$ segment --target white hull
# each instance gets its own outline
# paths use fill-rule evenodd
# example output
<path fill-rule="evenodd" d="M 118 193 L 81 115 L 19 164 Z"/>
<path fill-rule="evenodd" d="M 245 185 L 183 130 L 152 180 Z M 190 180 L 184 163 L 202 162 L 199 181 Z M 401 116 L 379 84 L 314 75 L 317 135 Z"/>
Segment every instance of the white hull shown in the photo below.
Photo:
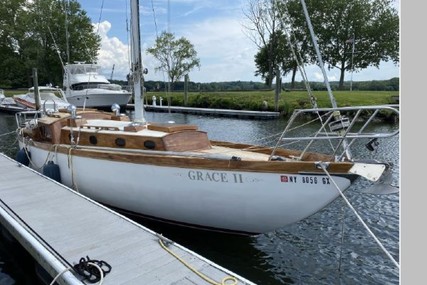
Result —
<path fill-rule="evenodd" d="M 59 92 L 59 89 L 55 88 L 47 87 L 39 87 L 39 92 L 40 110 L 53 110 L 66 109 L 69 105 L 69 103 L 63 99 L 56 96 L 54 92 Z M 28 109 L 36 109 L 36 102 L 34 90 L 34 87 L 30 88 L 28 93 L 14 95 L 13 98 L 9 98 L 9 100 L 13 100 L 17 106 L 22 108 L 23 110 Z"/>
<path fill-rule="evenodd" d="M 282 226 L 296 222 L 317 212 L 339 196 L 339 192 L 325 175 L 300 175 L 281 173 L 262 173 L 238 171 L 225 171 L 157 166 L 97 159 L 57 153 L 52 160 L 59 165 L 62 183 L 77 190 L 83 194 L 102 203 L 139 214 L 190 225 L 238 232 L 255 233 L 267 232 Z M 45 163 L 48 152 L 31 146 L 27 146 L 31 154 L 36 169 Z M 334 180 L 342 191 L 350 186 L 350 179 L 334 176 Z"/>
<path fill-rule="evenodd" d="M 84 90 L 76 90 L 70 91 L 70 93 L 66 95 L 67 101 L 71 104 L 77 107 L 85 107 L 89 108 L 102 107 L 110 108 L 115 103 L 121 106 L 127 105 L 131 97 L 131 93 L 124 90 L 118 91 L 102 89 L 88 89 Z"/>

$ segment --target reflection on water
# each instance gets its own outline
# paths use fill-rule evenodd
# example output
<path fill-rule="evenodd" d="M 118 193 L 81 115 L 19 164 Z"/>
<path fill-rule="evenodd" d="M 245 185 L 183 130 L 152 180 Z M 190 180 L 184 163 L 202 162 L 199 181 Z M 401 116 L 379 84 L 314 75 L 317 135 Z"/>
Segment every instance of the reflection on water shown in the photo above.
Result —
<path fill-rule="evenodd" d="M 326 208 L 301 222 L 264 234 L 252 237 L 246 237 L 200 231 L 155 223 L 150 221 L 135 220 L 140 223 L 219 264 L 259 284 L 399 284 L 399 272 L 342 199 L 338 198 Z M 271 120 L 247 120 L 178 114 L 156 113 L 146 112 L 147 121 L 186 123 L 197 125 L 200 130 L 207 131 L 212 140 L 226 140 L 238 142 L 260 142 L 272 145 L 276 142 L 268 139 L 277 138 L 287 122 L 283 119 Z M 364 194 L 359 191 L 371 185 L 368 181 L 360 179 L 345 192 L 347 198 L 372 231 L 395 260 L 399 260 L 399 220 L 400 204 L 399 194 L 385 195 Z M 385 160 L 393 164 L 393 185 L 399 186 L 399 137 L 388 140 L 380 139 L 380 146 L 373 152 L 366 152 L 365 141 L 354 145 L 357 150 L 352 153 L 357 158 L 371 159 L 375 157 Z M 1 151 L 13 156 L 16 151 L 15 135 L 0 136 Z M 13 116 L 0 114 L 0 134 L 16 130 Z M 396 129 L 398 125 L 379 124 L 374 127 L 376 131 L 390 131 Z M 4 269 L 11 264 L 3 258 L 0 249 L 0 269 Z M 8 271 L 9 275 L 18 278 L 14 272 Z"/>

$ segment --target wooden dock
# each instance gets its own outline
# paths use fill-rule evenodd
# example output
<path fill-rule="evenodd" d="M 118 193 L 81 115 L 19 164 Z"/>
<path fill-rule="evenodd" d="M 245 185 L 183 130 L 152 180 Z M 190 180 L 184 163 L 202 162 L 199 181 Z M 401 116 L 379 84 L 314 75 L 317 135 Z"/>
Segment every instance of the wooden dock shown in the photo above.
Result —
<path fill-rule="evenodd" d="M 50 275 L 52 279 L 57 278 L 58 284 L 94 284 L 86 280 L 74 270 L 74 266 L 88 257 L 96 264 L 101 265 L 92 260 L 102 261 L 111 266 L 111 271 L 105 274 L 102 284 L 148 284 L 152 285 L 179 284 L 185 285 L 221 283 L 230 284 L 255 284 L 250 281 L 216 264 L 176 243 L 170 243 L 160 235 L 61 184 L 54 181 L 0 153 L 0 222 Z M 105 265 L 102 269 L 108 269 Z"/>
<path fill-rule="evenodd" d="M 147 111 L 158 112 L 163 112 L 180 113 L 202 115 L 220 116 L 229 117 L 233 117 L 247 119 L 275 119 L 280 117 L 280 112 L 260 111 L 238 110 L 223 109 L 201 108 L 186 107 L 176 106 L 162 106 L 144 105 L 144 109 Z M 128 104 L 126 109 L 134 110 L 134 104 Z"/>

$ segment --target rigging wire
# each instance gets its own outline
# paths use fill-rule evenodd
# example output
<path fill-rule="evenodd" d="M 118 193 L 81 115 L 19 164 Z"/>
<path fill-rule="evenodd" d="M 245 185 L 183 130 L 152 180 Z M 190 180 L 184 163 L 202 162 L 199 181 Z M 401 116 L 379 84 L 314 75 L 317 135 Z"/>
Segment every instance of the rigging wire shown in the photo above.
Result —
<path fill-rule="evenodd" d="M 156 13 L 155 12 L 153 0 L 151 0 L 152 9 L 153 13 L 153 19 L 155 27 L 156 38 L 158 38 L 158 29 L 156 17 Z"/>
<path fill-rule="evenodd" d="M 101 5 L 100 12 L 98 20 L 97 29 L 96 34 L 99 36 L 100 25 L 101 23 L 102 16 L 104 4 L 104 0 L 102 0 Z M 92 73 L 90 73 L 88 77 L 87 88 L 86 93 L 87 95 L 88 91 L 92 75 Z M 87 50 L 86 42 L 84 40 L 83 42 Z M 92 67 L 94 63 L 92 60 L 91 64 L 91 68 Z M 85 98 L 84 106 L 85 108 L 86 100 L 86 99 Z"/>
<path fill-rule="evenodd" d="M 129 1 L 125 0 L 126 19 L 126 35 L 128 46 L 130 43 L 129 37 L 130 33 L 129 24 L 129 19 L 128 17 L 129 13 L 128 6 L 128 2 Z M 131 52 L 129 47 L 128 49 L 128 69 L 131 70 L 131 62 L 130 57 L 131 59 Z"/>
<path fill-rule="evenodd" d="M 56 51 L 58 55 L 62 68 L 65 70 L 65 68 L 62 58 L 60 54 L 60 51 L 53 35 L 49 26 L 48 25 L 48 29 L 53 41 L 55 48 Z M 68 57 L 70 56 L 68 55 L 67 55 Z M 67 35 L 67 32 L 66 33 Z M 67 45 L 68 47 L 68 44 Z M 67 49 L 68 51 L 68 48 Z"/>
<path fill-rule="evenodd" d="M 171 45 L 169 45 L 168 62 L 169 60 L 167 73 L 168 77 L 168 83 L 167 81 L 168 86 L 167 90 L 168 90 L 167 96 L 168 98 L 168 102 L 169 112 L 170 114 L 170 109 L 171 101 L 170 97 L 171 89 L 171 82 L 170 71 L 171 73 L 170 66 L 172 65 L 171 52 Z M 168 33 L 171 33 L 170 29 L 171 15 L 170 0 L 168 0 L 168 23 L 167 21 L 168 27 Z"/>
<path fill-rule="evenodd" d="M 307 74 L 304 67 L 302 58 L 300 52 L 295 52 L 294 44 L 296 47 L 296 38 L 294 34 L 289 32 L 284 28 L 284 24 L 283 17 L 280 23 L 282 29 L 287 39 L 288 46 L 290 47 L 293 56 L 297 64 L 297 66 L 300 72 L 309 95 L 310 101 L 311 103 L 313 108 L 317 108 L 318 107 L 316 98 L 313 94 L 308 80 Z M 293 24 L 293 20 L 290 16 L 289 11 L 287 7 L 286 2 L 284 2 L 283 6 L 285 10 L 284 14 L 289 20 L 290 29 L 292 29 Z"/>
<path fill-rule="evenodd" d="M 151 0 L 152 9 L 153 13 L 153 19 L 155 26 L 156 39 L 158 39 L 159 38 L 158 31 L 157 19 L 154 6 L 153 0 Z M 168 0 L 168 34 L 170 31 L 170 1 Z M 166 82 L 165 74 L 164 70 L 162 70 L 163 82 Z M 169 89 L 170 88 L 166 88 L 167 92 L 166 92 L 169 99 Z M 169 106 L 170 107 L 170 104 L 168 104 Z M 170 113 L 170 108 L 169 110 Z M 169 101 L 171 100 L 167 100 Z M 168 77 L 169 79 L 169 76 Z"/>
<path fill-rule="evenodd" d="M 294 25 L 293 19 L 290 15 L 287 5 L 286 1 L 283 2 L 284 11 L 283 16 L 281 20 L 281 27 L 287 39 L 288 46 L 290 47 L 293 56 L 296 62 L 309 96 L 310 101 L 313 108 L 318 108 L 317 99 L 313 94 L 310 85 L 307 74 L 305 70 L 302 57 L 300 52 L 295 52 L 294 44 L 296 46 L 297 40 L 295 34 L 288 31 L 284 26 L 284 16 L 289 20 L 288 25 L 290 30 L 292 31 L 293 23 Z M 317 111 L 316 113 L 322 126 L 324 126 L 322 116 Z M 330 146 L 332 150 L 336 150 L 331 140 L 328 140 Z M 322 127 L 323 131 L 324 129 L 327 134 L 326 128 Z"/>
<path fill-rule="evenodd" d="M 132 71 L 131 54 L 131 50 L 130 45 L 131 47 L 130 38 L 129 19 L 128 15 L 130 14 L 128 6 L 128 2 L 129 1 L 125 0 L 126 20 L 126 38 L 128 46 L 127 52 L 128 70 L 129 72 L 126 77 L 129 90 L 133 95 L 133 84 L 130 84 L 130 83 L 132 76 Z"/>
<path fill-rule="evenodd" d="M 97 33 L 99 36 L 99 32 L 101 20 L 103 11 L 104 4 L 104 0 L 102 0 L 100 12 L 98 22 L 97 29 Z"/>
<path fill-rule="evenodd" d="M 69 43 L 69 39 L 68 22 L 68 14 L 69 0 L 65 1 L 67 2 L 64 1 L 65 20 L 65 29 L 66 45 L 67 63 L 70 63 L 70 56 Z M 61 58 L 61 63 L 64 68 L 63 62 L 62 64 L 62 59 Z M 50 29 L 49 30 L 50 32 Z M 59 54 L 59 51 L 58 52 Z"/>
<path fill-rule="evenodd" d="M 344 201 L 341 207 L 341 242 L 340 247 L 339 260 L 338 271 L 341 272 L 341 268 L 343 256 L 343 252 L 344 248 L 343 246 L 344 242 L 345 230 L 345 201 Z"/>
<path fill-rule="evenodd" d="M 375 235 L 366 224 L 361 217 L 348 200 L 334 180 L 330 174 L 327 169 L 327 164 L 325 163 L 316 163 L 316 166 L 323 170 L 335 187 L 336 188 L 343 199 L 353 212 L 371 236 L 377 243 L 383 251 L 387 256 L 400 271 L 400 265 L 387 250 Z"/>

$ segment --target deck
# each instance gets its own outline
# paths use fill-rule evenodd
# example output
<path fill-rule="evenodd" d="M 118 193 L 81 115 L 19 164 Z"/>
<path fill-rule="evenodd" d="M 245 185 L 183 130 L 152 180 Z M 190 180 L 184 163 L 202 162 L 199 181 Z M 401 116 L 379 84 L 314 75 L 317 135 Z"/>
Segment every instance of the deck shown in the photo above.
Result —
<path fill-rule="evenodd" d="M 0 153 L 0 222 L 23 246 L 49 274 L 53 278 L 59 275 L 57 282 L 61 284 L 91 284 L 73 270 L 68 270 L 84 258 L 88 257 L 94 260 L 102 260 L 111 266 L 111 271 L 105 275 L 102 284 L 162 284 L 210 284 L 214 281 L 220 284 L 225 277 L 234 277 L 238 284 L 255 284 L 244 278 L 173 242 L 165 249 L 159 241 L 161 236 L 147 228 L 52 180 Z M 162 242 L 167 245 L 167 241 Z"/>

